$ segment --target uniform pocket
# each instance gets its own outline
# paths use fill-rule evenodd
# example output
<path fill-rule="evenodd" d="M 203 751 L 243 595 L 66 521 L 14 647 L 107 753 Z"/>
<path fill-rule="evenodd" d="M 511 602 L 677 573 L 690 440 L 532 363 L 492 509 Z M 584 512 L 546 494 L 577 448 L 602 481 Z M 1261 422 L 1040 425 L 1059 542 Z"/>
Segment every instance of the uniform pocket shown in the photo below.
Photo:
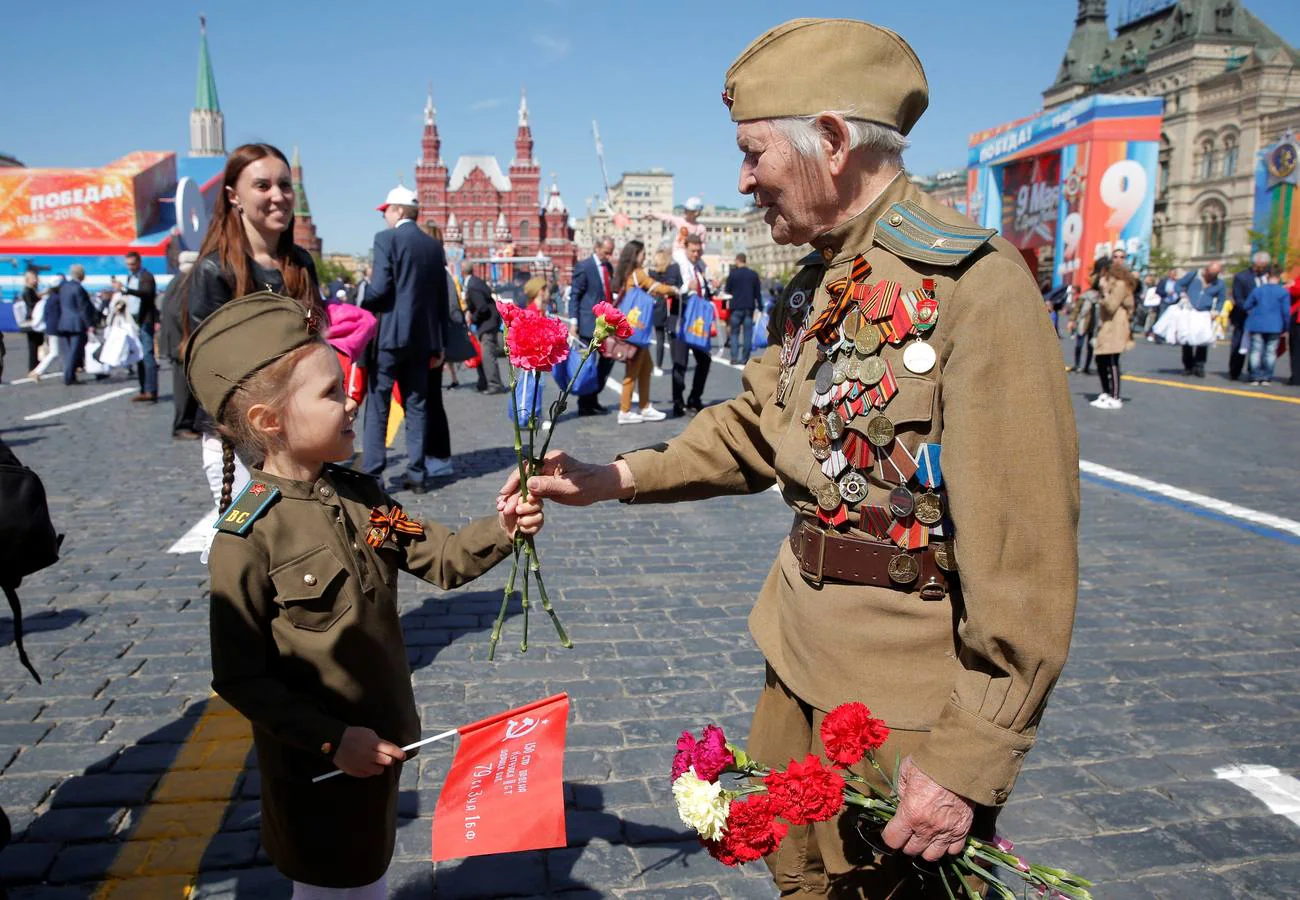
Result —
<path fill-rule="evenodd" d="M 933 420 L 936 388 L 935 382 L 925 377 L 901 374 L 896 376 L 898 391 L 884 411 L 897 428 L 912 425 L 912 429 L 923 433 L 928 431 L 928 424 Z"/>
<path fill-rule="evenodd" d="M 276 590 L 276 602 L 284 609 L 286 618 L 295 628 L 317 632 L 328 631 L 353 605 L 344 595 L 345 568 L 328 546 L 321 546 L 271 571 L 270 576 Z"/>

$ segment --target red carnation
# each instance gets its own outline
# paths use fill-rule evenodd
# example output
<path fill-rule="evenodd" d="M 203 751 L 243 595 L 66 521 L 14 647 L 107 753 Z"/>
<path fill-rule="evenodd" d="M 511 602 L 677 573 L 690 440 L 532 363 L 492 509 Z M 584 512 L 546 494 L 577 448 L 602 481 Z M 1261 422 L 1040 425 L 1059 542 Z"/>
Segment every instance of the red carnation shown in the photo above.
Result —
<path fill-rule="evenodd" d="M 671 781 L 675 782 L 678 778 L 688 770 L 692 764 L 692 756 L 696 741 L 692 734 L 688 731 L 683 731 L 676 744 L 676 753 L 673 760 L 671 772 Z"/>
<path fill-rule="evenodd" d="M 569 355 L 568 330 L 564 323 L 530 308 L 516 315 L 508 330 L 506 341 L 510 363 L 517 368 L 532 371 L 549 371 L 553 365 L 562 361 Z"/>
<path fill-rule="evenodd" d="M 858 701 L 838 706 L 827 715 L 821 725 L 820 734 L 827 758 L 833 762 L 845 766 L 853 765 L 859 762 L 867 752 L 877 750 L 889 736 L 889 729 L 882 720 L 872 716 L 870 709 Z"/>
<path fill-rule="evenodd" d="M 773 808 L 777 815 L 797 825 L 832 819 L 844 805 L 845 779 L 836 772 L 822 765 L 817 756 L 809 754 L 802 763 L 792 761 L 785 772 L 775 771 L 763 780 L 769 792 Z"/>
<path fill-rule="evenodd" d="M 631 336 L 635 330 L 622 311 L 612 304 L 603 301 L 594 305 L 593 313 L 598 319 L 603 318 L 611 333 L 618 338 L 625 340 Z"/>
<path fill-rule="evenodd" d="M 755 861 L 775 851 L 788 832 L 788 826 L 776 819 L 771 800 L 767 795 L 760 794 L 732 802 L 723 836 L 720 841 L 701 841 L 714 858 L 729 866 Z"/>

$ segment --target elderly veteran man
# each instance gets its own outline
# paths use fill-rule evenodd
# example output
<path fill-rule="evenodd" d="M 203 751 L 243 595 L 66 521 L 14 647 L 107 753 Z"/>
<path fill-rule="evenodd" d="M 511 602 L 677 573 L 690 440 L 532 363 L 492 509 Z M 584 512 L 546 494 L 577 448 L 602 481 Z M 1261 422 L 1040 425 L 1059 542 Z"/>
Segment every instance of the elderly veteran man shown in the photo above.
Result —
<path fill-rule="evenodd" d="M 747 47 L 726 74 L 725 94 L 742 154 L 739 189 L 754 196 L 777 243 L 815 246 L 772 314 L 769 349 L 745 367 L 741 395 L 701 412 L 678 437 L 600 467 L 555 453 L 529 485 L 539 495 L 575 505 L 615 498 L 638 504 L 760 492 L 777 483 L 795 518 L 750 617 L 750 630 L 769 663 L 748 746 L 758 760 L 775 765 L 822 751 L 818 729 L 826 711 L 846 701 L 863 701 L 893 729 L 882 758 L 902 757 L 899 814 L 878 838 L 863 839 L 847 821 L 796 828 L 768 862 L 784 896 L 943 897 L 942 885 L 922 877 L 910 856 L 933 861 L 959 851 L 971 828 L 987 832 L 1011 791 L 1067 653 L 1077 591 L 1077 438 L 1058 345 L 1034 282 L 1013 246 L 918 192 L 901 171 L 906 136 L 928 104 L 921 62 L 899 35 L 857 20 L 798 19 L 769 31 Z"/>

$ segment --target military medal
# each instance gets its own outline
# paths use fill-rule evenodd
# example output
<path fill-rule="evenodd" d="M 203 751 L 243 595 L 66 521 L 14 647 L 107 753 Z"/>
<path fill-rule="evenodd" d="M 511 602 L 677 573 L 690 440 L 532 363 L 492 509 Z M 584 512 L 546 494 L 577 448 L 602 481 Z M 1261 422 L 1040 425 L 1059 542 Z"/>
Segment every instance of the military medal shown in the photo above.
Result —
<path fill-rule="evenodd" d="M 855 506 L 867 497 L 868 483 L 865 477 L 858 472 L 850 471 L 839 480 L 839 490 L 844 502 L 851 506 Z"/>
<path fill-rule="evenodd" d="M 889 453 L 880 457 L 883 480 L 891 483 L 904 484 L 910 481 L 917 470 L 916 462 L 902 442 L 895 440 L 891 445 Z"/>
<path fill-rule="evenodd" d="M 848 379 L 848 360 L 843 357 L 835 361 L 832 371 L 832 382 L 837 385 L 842 384 Z"/>
<path fill-rule="evenodd" d="M 880 382 L 887 372 L 888 365 L 885 360 L 877 356 L 863 360 L 860 366 L 861 382 L 867 385 L 875 385 Z"/>
<path fill-rule="evenodd" d="M 881 344 L 881 336 L 878 328 L 870 322 L 864 322 L 855 336 L 854 345 L 856 353 L 862 356 L 868 356 L 876 352 Z"/>
<path fill-rule="evenodd" d="M 819 394 L 824 394 L 829 393 L 834 385 L 834 366 L 828 361 L 824 361 L 818 364 L 814 377 L 814 385 L 815 391 Z"/>
<path fill-rule="evenodd" d="M 915 374 L 926 374 L 933 368 L 937 360 L 936 353 L 932 346 L 925 342 L 920 340 L 912 342 L 903 352 L 903 362 L 906 369 Z"/>
<path fill-rule="evenodd" d="M 935 563 L 941 570 L 951 573 L 957 570 L 954 546 L 951 541 L 941 541 L 931 545 Z"/>
<path fill-rule="evenodd" d="M 927 491 L 915 497 L 913 513 L 917 521 L 926 526 L 931 526 L 941 523 L 943 515 L 943 506 L 942 501 L 938 494 Z"/>
<path fill-rule="evenodd" d="M 888 503 L 891 514 L 898 520 L 905 519 L 910 516 L 915 508 L 915 498 L 909 489 L 901 485 L 891 490 Z"/>
<path fill-rule="evenodd" d="M 856 432 L 848 431 L 845 435 L 843 443 L 843 451 L 849 464 L 855 469 L 863 471 L 870 469 L 873 463 L 873 456 L 870 443 Z"/>
<path fill-rule="evenodd" d="M 938 307 L 937 301 L 932 298 L 922 298 L 917 301 L 914 326 L 919 332 L 924 332 L 933 328 L 937 321 Z"/>
<path fill-rule="evenodd" d="M 876 385 L 866 392 L 866 396 L 869 403 L 882 411 L 898 390 L 898 384 L 891 367 L 886 360 L 884 374 Z"/>
<path fill-rule="evenodd" d="M 860 312 L 853 309 L 845 318 L 841 326 L 842 333 L 845 339 L 850 342 L 854 341 L 859 331 L 863 326 L 862 316 Z"/>
<path fill-rule="evenodd" d="M 873 446 L 882 448 L 888 445 L 894 439 L 895 431 L 893 423 L 886 416 L 880 415 L 869 420 L 867 424 L 867 439 Z"/>
<path fill-rule="evenodd" d="M 892 557 L 888 565 L 888 575 L 893 582 L 900 585 L 912 584 L 919 576 L 919 565 L 914 557 L 906 553 L 902 553 Z"/>

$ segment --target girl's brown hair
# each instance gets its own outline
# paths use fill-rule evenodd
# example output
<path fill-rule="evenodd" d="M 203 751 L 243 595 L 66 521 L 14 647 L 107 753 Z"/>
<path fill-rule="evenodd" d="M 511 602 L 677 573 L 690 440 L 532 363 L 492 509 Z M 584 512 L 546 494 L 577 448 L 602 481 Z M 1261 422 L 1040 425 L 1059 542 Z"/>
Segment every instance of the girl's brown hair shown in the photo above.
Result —
<path fill-rule="evenodd" d="M 253 162 L 273 156 L 288 166 L 289 162 L 280 150 L 266 142 L 240 145 L 229 156 L 223 172 L 221 187 L 217 194 L 212 218 L 198 254 L 200 260 L 215 251 L 236 299 L 257 290 L 251 266 L 251 249 L 245 233 L 240 212 L 229 202 L 228 191 L 234 189 L 243 170 Z M 273 251 L 283 276 L 285 295 L 293 297 L 307 305 L 319 305 L 320 299 L 307 269 L 293 257 L 293 217 L 278 239 Z"/>
<path fill-rule="evenodd" d="M 251 465 L 259 467 L 264 464 L 266 452 L 272 446 L 267 436 L 256 430 L 248 419 L 248 412 L 255 405 L 262 404 L 278 411 L 283 409 L 288 397 L 288 388 L 293 368 L 310 353 L 321 347 L 328 347 L 324 340 L 318 338 L 274 360 L 239 384 L 225 404 L 216 425 L 222 440 L 223 459 L 222 482 L 219 510 L 223 514 L 232 503 L 236 453 Z"/>

